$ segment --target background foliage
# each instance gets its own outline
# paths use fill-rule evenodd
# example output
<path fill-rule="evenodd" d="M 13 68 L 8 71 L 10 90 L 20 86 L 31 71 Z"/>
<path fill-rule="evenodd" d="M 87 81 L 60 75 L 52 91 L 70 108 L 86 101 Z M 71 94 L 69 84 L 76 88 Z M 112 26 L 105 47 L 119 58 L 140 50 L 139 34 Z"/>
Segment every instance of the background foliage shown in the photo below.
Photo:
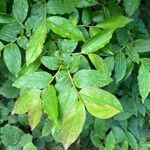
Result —
<path fill-rule="evenodd" d="M 0 149 L 9 150 L 45 150 L 49 149 L 54 150 L 62 150 L 63 146 L 70 149 L 93 150 L 97 149 L 102 150 L 148 150 L 150 146 L 149 138 L 150 138 L 149 122 L 150 112 L 150 99 L 149 95 L 150 87 L 150 61 L 149 57 L 150 47 L 150 0 L 139 0 L 1 0 L 0 3 L 0 103 Z"/>

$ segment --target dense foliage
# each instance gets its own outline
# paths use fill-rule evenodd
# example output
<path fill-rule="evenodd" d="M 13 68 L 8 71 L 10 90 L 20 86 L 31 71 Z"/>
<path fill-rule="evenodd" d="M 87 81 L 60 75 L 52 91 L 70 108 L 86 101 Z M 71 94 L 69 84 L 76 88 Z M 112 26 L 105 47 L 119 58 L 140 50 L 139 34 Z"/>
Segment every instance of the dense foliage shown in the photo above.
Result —
<path fill-rule="evenodd" d="M 0 96 L 0 149 L 5 150 L 60 150 L 64 149 L 99 150 L 148 150 L 150 146 L 150 132 L 149 128 L 150 106 L 150 99 L 149 95 L 150 89 L 150 60 L 149 56 L 150 48 L 150 0 L 139 0 L 0 0 Z"/>

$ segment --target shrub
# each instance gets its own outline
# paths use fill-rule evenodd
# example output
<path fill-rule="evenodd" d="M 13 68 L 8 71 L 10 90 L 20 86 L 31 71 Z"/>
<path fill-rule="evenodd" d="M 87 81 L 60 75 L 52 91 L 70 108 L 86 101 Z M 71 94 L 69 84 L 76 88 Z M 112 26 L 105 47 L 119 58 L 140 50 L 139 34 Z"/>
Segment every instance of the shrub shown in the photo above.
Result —
<path fill-rule="evenodd" d="M 149 141 L 149 130 L 150 100 L 148 95 L 150 90 L 150 62 L 149 55 L 150 49 L 149 22 L 150 16 L 147 15 L 149 11 L 150 5 L 150 1 L 131 0 L 52 0 L 0 0 L 0 50 L 1 54 L 0 59 L 0 92 L 1 96 L 0 109 L 0 148 L 8 150 L 31 150 L 62 149 L 62 145 L 67 150 L 73 142 L 72 148 L 76 149 L 89 150 L 93 149 L 106 150 L 148 150 L 150 146 Z"/>

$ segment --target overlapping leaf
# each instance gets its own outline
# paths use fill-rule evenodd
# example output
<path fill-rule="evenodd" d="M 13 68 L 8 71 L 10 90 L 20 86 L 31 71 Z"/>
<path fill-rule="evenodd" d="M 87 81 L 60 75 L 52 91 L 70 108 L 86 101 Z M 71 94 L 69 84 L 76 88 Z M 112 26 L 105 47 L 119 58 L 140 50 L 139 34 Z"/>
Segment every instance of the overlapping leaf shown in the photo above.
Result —
<path fill-rule="evenodd" d="M 81 70 L 75 73 L 73 78 L 76 86 L 80 88 L 83 88 L 89 86 L 98 87 L 102 87 L 109 84 L 112 80 L 107 73 L 102 73 L 99 71 L 94 70 L 90 69 L 84 69 L 82 70 Z"/>
<path fill-rule="evenodd" d="M 120 16 L 114 16 L 105 20 L 104 21 L 97 24 L 96 27 L 98 27 L 104 29 L 115 29 L 123 27 L 127 24 L 133 20 L 129 18 L 124 16 L 118 15 Z"/>
<path fill-rule="evenodd" d="M 87 109 L 90 113 L 96 117 L 100 118 L 105 119 L 109 118 L 115 115 L 116 114 L 120 113 L 122 111 L 122 107 L 120 103 L 116 97 L 110 93 L 104 90 L 93 87 L 85 87 L 87 88 L 83 88 L 79 93 L 83 101 L 84 102 Z"/>
<path fill-rule="evenodd" d="M 64 117 L 63 121 L 61 125 L 61 129 L 60 133 L 62 142 L 65 148 L 65 150 L 67 150 L 67 149 L 77 138 L 80 134 L 82 130 L 85 120 L 86 114 L 84 106 L 82 102 L 81 101 L 77 101 L 75 105 L 73 105 L 71 109 L 67 112 L 66 113 L 64 116 Z"/>
<path fill-rule="evenodd" d="M 28 1 L 26 0 L 21 1 L 23 0 L 14 0 L 13 6 L 13 10 L 12 11 L 14 16 L 18 21 L 23 22 L 25 19 L 27 15 L 28 11 Z"/>
<path fill-rule="evenodd" d="M 75 40 L 80 41 L 84 41 L 84 38 L 81 31 L 80 32 L 79 28 L 70 21 L 65 18 L 57 16 L 51 16 L 53 17 L 49 17 L 46 22 L 49 28 L 55 33 L 63 37 L 65 37 Z"/>
<path fill-rule="evenodd" d="M 85 54 L 91 53 L 99 50 L 105 46 L 109 41 L 112 37 L 113 31 L 114 30 L 105 30 L 101 31 L 93 37 L 92 37 L 86 42 L 85 43 L 82 47 L 81 52 Z"/>
<path fill-rule="evenodd" d="M 46 26 L 44 23 L 40 25 L 37 29 L 33 31 L 32 36 L 31 35 L 28 45 L 27 43 L 26 56 L 26 62 L 27 66 L 30 64 L 41 54 L 43 46 L 46 36 L 47 31 Z"/>
<path fill-rule="evenodd" d="M 24 88 L 37 89 L 41 89 L 48 85 L 49 82 L 51 81 L 52 77 L 49 73 L 41 71 L 37 71 L 39 72 L 35 72 L 30 74 L 26 74 L 17 79 L 13 84 L 13 86 L 17 87 L 18 88 Z"/>

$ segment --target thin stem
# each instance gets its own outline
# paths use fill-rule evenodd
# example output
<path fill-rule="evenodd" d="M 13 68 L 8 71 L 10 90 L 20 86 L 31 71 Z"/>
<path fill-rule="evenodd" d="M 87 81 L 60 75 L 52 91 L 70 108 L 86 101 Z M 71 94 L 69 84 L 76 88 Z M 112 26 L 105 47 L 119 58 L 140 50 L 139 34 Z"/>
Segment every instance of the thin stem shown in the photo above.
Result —
<path fill-rule="evenodd" d="M 71 53 L 71 55 L 82 55 L 82 53 L 80 52 L 74 52 L 76 53 Z"/>
<path fill-rule="evenodd" d="M 79 25 L 77 26 L 86 27 L 95 27 L 97 26 L 93 26 L 85 25 Z"/>
<path fill-rule="evenodd" d="M 81 100 L 82 102 L 82 98 L 81 98 L 77 89 L 74 82 L 72 77 L 69 70 L 68 72 L 67 70 L 69 78 L 74 89 L 80 101 Z"/>
<path fill-rule="evenodd" d="M 5 47 L 9 46 L 11 44 L 15 43 L 22 35 L 18 37 L 13 41 L 9 43 L 4 46 Z"/>
<path fill-rule="evenodd" d="M 61 69 L 61 65 L 58 70 L 53 77 L 50 82 L 51 83 L 55 78 L 57 76 Z"/>
<path fill-rule="evenodd" d="M 129 43 L 125 45 L 119 49 L 113 54 L 115 54 L 120 51 L 124 50 L 130 43 Z"/>

